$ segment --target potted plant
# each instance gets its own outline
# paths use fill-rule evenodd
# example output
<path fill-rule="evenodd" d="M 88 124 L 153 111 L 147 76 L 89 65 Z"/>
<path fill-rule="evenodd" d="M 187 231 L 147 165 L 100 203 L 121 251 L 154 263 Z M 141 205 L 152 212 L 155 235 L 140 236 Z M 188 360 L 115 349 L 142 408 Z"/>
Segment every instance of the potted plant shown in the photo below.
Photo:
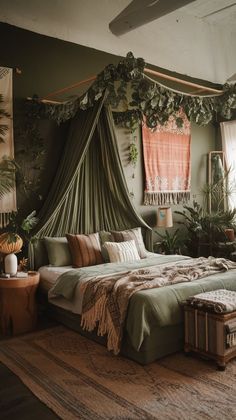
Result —
<path fill-rule="evenodd" d="M 23 244 L 26 245 L 30 240 L 30 232 L 36 224 L 37 224 L 38 220 L 35 215 L 37 213 L 33 210 L 28 216 L 23 219 L 21 219 L 18 213 L 13 212 L 10 217 L 9 223 L 5 228 L 1 229 L 0 240 L 0 253 L 4 259 L 5 269 L 5 273 L 12 275 L 16 274 L 17 268 L 17 259 L 15 254 L 21 251 Z"/>
<path fill-rule="evenodd" d="M 193 201 L 193 207 L 184 205 L 184 211 L 175 211 L 175 213 L 182 216 L 183 220 L 177 223 L 183 224 L 187 230 L 187 234 L 185 242 L 191 256 L 195 257 L 202 255 L 206 256 L 214 254 L 217 244 L 221 241 L 226 241 L 225 228 L 231 228 L 235 229 L 236 225 L 235 224 L 236 209 L 223 211 L 222 209 L 215 213 L 209 213 L 195 201 Z"/>
<path fill-rule="evenodd" d="M 162 241 L 154 243 L 154 248 L 158 249 L 159 248 L 161 252 L 167 255 L 174 254 L 181 254 L 181 249 L 183 245 L 183 240 L 179 233 L 179 229 L 177 229 L 173 234 L 169 233 L 166 229 L 164 235 L 157 232 L 157 235 L 160 236 L 161 240 Z"/>

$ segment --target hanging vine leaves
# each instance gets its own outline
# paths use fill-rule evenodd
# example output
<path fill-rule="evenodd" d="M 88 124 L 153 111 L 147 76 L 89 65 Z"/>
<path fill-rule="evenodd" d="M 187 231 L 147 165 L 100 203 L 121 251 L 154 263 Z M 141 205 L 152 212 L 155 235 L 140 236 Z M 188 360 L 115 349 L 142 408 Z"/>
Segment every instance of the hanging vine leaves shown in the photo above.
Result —
<path fill-rule="evenodd" d="M 189 120 L 201 126 L 206 125 L 213 120 L 216 114 L 220 115 L 224 118 L 228 119 L 232 118 L 232 114 L 236 107 L 236 84 L 232 85 L 224 84 L 223 89 L 224 93 L 219 96 L 206 97 L 196 96 L 190 96 L 170 90 L 151 81 L 144 76 L 145 61 L 141 58 L 135 58 L 130 51 L 126 57 L 119 62 L 117 66 L 110 64 L 98 75 L 95 81 L 84 95 L 76 100 L 57 105 L 40 103 L 36 97 L 30 106 L 30 112 L 31 116 L 52 119 L 60 123 L 65 121 L 73 117 L 79 109 L 86 109 L 93 106 L 96 101 L 107 91 L 106 103 L 113 108 L 117 108 L 122 101 L 127 104 L 129 109 L 118 116 L 115 117 L 115 122 L 120 125 L 129 128 L 139 124 L 144 118 L 148 127 L 154 128 L 159 124 L 163 125 L 168 120 L 170 115 L 174 115 L 178 120 L 178 126 L 182 126 L 182 119 L 177 116 L 178 110 L 182 107 Z M 132 90 L 132 97 L 131 101 L 129 100 L 128 89 L 128 83 Z M 119 84 L 116 89 L 117 81 Z"/>

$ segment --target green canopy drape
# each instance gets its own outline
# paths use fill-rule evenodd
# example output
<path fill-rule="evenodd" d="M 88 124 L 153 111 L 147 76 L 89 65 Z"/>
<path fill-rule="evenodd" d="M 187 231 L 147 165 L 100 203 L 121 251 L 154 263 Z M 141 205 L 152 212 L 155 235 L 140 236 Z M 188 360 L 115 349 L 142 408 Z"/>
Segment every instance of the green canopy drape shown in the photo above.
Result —
<path fill-rule="evenodd" d="M 64 152 L 48 196 L 39 216 L 39 223 L 34 233 L 36 237 L 41 238 L 45 236 L 64 236 L 67 232 L 74 233 L 89 233 L 104 230 L 119 230 L 140 226 L 146 229 L 146 245 L 148 249 L 152 249 L 151 229 L 137 213 L 131 201 L 119 155 L 116 137 L 114 130 L 112 114 L 104 105 L 104 99 L 97 102 L 94 107 L 84 111 L 80 109 L 71 122 Z M 31 267 L 33 265 L 32 246 L 30 252 Z"/>

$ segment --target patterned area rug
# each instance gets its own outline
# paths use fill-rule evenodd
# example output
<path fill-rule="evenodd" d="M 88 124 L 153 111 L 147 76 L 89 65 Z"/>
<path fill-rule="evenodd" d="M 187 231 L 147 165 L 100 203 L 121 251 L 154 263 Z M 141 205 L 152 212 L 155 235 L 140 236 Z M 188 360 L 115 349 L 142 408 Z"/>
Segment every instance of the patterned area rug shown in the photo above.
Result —
<path fill-rule="evenodd" d="M 105 347 L 93 342 L 62 326 L 56 327 L 1 342 L 0 360 L 16 374 L 30 389 L 34 394 L 63 419 L 166 419 L 196 420 L 209 419 L 231 419 L 236 418 L 236 360 L 230 362 L 224 372 L 217 371 L 215 363 L 202 360 L 179 353 L 165 358 L 159 361 L 146 366 L 142 366 L 132 361 L 108 353 Z"/>

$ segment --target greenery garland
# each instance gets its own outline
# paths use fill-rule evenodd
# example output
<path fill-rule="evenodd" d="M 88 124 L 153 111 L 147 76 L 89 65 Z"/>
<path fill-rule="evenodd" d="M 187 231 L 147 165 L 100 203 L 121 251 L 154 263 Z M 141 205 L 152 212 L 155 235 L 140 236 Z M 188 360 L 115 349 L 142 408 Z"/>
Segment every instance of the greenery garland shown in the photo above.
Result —
<path fill-rule="evenodd" d="M 99 73 L 95 81 L 88 90 L 82 97 L 72 101 L 61 104 L 47 104 L 40 102 L 36 96 L 30 106 L 30 110 L 31 116 L 53 119 L 60 123 L 73 117 L 79 109 L 86 109 L 93 106 L 96 101 L 107 91 L 106 102 L 114 109 L 118 107 L 122 102 L 126 104 L 128 111 L 121 113 L 115 117 L 115 122 L 120 125 L 131 129 L 140 122 L 144 117 L 148 127 L 154 128 L 159 124 L 163 125 L 168 119 L 170 115 L 176 115 L 180 107 L 182 107 L 189 120 L 201 126 L 206 125 L 213 120 L 217 114 L 226 119 L 232 118 L 232 114 L 236 107 L 236 84 L 232 85 L 226 84 L 223 87 L 223 94 L 219 96 L 211 96 L 207 97 L 197 96 L 190 96 L 175 92 L 145 78 L 144 73 L 145 63 L 142 58 L 135 58 L 130 51 L 125 58 L 121 60 L 117 66 L 111 64 L 105 67 L 103 71 Z M 130 84 L 132 95 L 132 100 L 130 101 L 128 95 L 128 84 Z M 177 118 L 177 125 L 182 126 L 182 118 Z"/>

